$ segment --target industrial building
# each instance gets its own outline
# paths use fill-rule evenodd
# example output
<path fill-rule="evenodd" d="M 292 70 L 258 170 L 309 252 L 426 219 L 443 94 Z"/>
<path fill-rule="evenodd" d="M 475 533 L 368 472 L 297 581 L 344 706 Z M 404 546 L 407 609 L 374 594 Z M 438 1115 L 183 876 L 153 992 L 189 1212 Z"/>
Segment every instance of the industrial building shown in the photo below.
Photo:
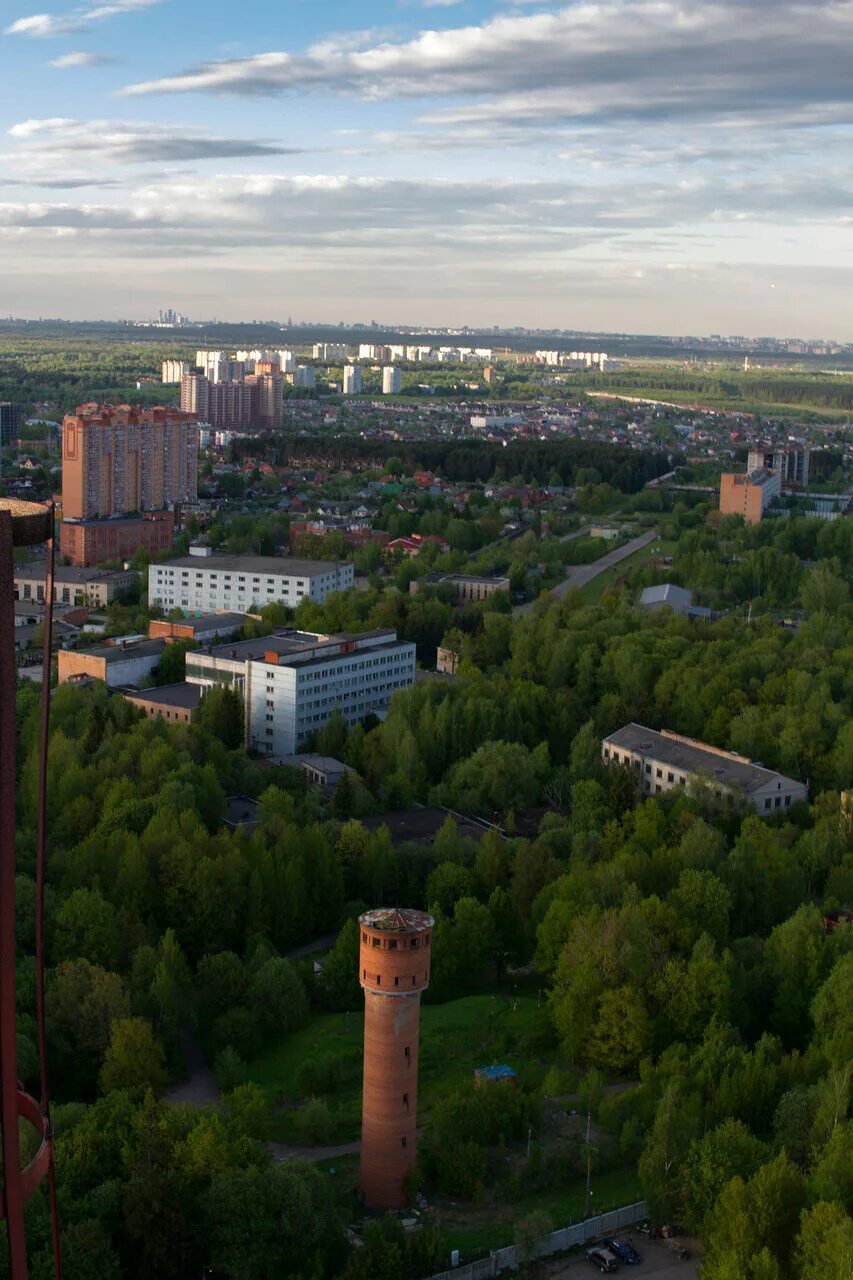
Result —
<path fill-rule="evenodd" d="M 657 731 L 632 722 L 601 741 L 602 760 L 629 766 L 636 771 L 639 792 L 644 795 L 670 792 L 697 782 L 704 782 L 714 790 L 717 798 L 742 796 L 759 814 L 766 815 L 808 799 L 808 786 L 803 783 L 780 774 L 742 756 L 666 730 Z"/>
<path fill-rule="evenodd" d="M 156 640 L 121 638 L 114 642 L 84 651 L 70 650 L 59 650 L 57 654 L 58 664 L 58 683 L 62 684 L 83 677 L 99 679 L 111 687 L 138 685 L 149 679 L 161 660 L 166 642 L 161 639 Z"/>
<path fill-rule="evenodd" d="M 149 622 L 149 638 L 164 638 L 167 644 L 185 640 L 195 641 L 202 644 L 216 643 L 229 638 L 251 620 L 249 614 L 223 613 L 215 613 L 188 617 L 176 620 L 153 620 Z"/>
<path fill-rule="evenodd" d="M 185 682 L 179 682 L 173 684 L 142 689 L 137 693 L 124 695 L 126 700 L 142 711 L 150 719 L 162 719 L 169 723 L 189 723 L 194 720 L 202 699 L 203 691 L 201 687 Z"/>
<path fill-rule="evenodd" d="M 407 1203 L 406 1179 L 416 1164 L 420 996 L 429 984 L 433 918 L 424 912 L 398 908 L 381 908 L 360 915 L 359 981 L 365 992 L 365 1008 L 360 1191 L 365 1205 L 378 1209 L 398 1209 Z"/>
<path fill-rule="evenodd" d="M 167 611 L 176 608 L 201 613 L 224 611 L 247 612 L 277 601 L 295 608 L 305 597 L 322 603 L 330 592 L 345 590 L 354 584 L 354 566 L 350 563 L 276 557 L 214 555 L 209 546 L 199 545 L 190 548 L 190 554 L 164 563 L 149 565 L 149 601 Z"/>
<path fill-rule="evenodd" d="M 291 630 L 186 654 L 186 681 L 208 687 L 220 684 L 235 690 L 243 698 L 246 747 L 263 754 L 280 758 L 296 754 L 310 736 L 324 726 L 338 709 L 350 727 L 370 714 L 384 716 L 396 691 L 414 684 L 416 673 L 415 644 L 398 641 L 395 630 L 378 630 L 360 635 L 322 635 Z"/>

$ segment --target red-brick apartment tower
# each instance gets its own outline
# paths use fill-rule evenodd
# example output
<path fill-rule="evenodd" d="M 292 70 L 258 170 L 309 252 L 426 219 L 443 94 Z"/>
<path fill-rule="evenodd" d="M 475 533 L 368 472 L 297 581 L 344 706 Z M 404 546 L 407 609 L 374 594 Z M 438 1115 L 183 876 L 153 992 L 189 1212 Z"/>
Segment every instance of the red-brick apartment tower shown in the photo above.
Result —
<path fill-rule="evenodd" d="M 360 1187 L 366 1205 L 380 1209 L 400 1208 L 406 1204 L 405 1178 L 416 1162 L 416 1131 L 420 998 L 429 981 L 433 918 L 424 912 L 397 908 L 371 910 L 360 917 L 361 938 L 359 978 L 365 993 L 363 1104 Z"/>

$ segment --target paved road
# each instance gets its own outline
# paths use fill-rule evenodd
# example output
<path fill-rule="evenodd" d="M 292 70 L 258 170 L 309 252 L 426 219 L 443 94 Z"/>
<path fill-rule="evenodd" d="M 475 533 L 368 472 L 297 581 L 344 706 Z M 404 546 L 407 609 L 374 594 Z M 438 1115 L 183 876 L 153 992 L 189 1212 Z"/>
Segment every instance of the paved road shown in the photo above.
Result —
<path fill-rule="evenodd" d="M 566 579 L 549 592 L 555 598 L 562 598 L 569 590 L 582 587 L 603 573 L 653 542 L 658 536 L 656 532 L 650 531 L 635 538 L 591 563 L 572 567 Z M 517 615 L 529 612 L 533 602 L 514 607 L 513 613 Z"/>

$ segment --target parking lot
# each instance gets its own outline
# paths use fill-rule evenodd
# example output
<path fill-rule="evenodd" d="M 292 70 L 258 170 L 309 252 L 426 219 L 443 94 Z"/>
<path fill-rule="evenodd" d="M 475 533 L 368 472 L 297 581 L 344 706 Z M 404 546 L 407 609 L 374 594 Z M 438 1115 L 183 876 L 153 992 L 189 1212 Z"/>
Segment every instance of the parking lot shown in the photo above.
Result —
<path fill-rule="evenodd" d="M 643 1260 L 640 1264 L 632 1266 L 626 1265 L 620 1266 L 618 1275 L 635 1277 L 639 1280 L 649 1280 L 653 1277 L 661 1277 L 667 1280 L 699 1280 L 699 1257 L 695 1240 L 684 1240 L 691 1257 L 681 1262 L 669 1248 L 667 1241 L 650 1241 L 638 1233 L 625 1232 L 623 1237 L 632 1243 Z M 538 1274 L 551 1280 L 590 1280 L 601 1273 L 581 1255 L 577 1259 L 565 1259 L 545 1264 Z"/>

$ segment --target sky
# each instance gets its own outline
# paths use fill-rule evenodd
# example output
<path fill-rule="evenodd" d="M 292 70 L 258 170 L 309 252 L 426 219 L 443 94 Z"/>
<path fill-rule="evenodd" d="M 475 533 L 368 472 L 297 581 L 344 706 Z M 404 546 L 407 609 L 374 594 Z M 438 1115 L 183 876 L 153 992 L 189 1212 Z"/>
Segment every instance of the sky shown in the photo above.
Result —
<path fill-rule="evenodd" d="M 0 315 L 146 319 L 171 306 L 195 318 L 528 326 L 650 333 L 806 336 L 853 340 L 853 0 L 601 0 L 560 4 L 517 0 L 71 0 L 1 0 L 0 5 Z"/>

